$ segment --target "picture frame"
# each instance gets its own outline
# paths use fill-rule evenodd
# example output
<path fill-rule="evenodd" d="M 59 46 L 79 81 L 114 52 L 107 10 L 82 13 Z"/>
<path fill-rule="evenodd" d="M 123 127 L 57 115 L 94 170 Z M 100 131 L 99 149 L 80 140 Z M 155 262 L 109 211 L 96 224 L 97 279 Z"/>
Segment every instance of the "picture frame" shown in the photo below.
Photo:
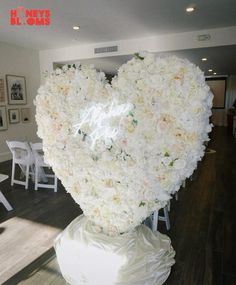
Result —
<path fill-rule="evenodd" d="M 8 111 L 9 119 L 9 123 L 11 124 L 15 124 L 20 122 L 20 118 L 19 109 L 9 109 Z"/>
<path fill-rule="evenodd" d="M 23 104 L 23 105 L 27 103 L 26 85 L 26 81 L 24 76 L 12 75 L 6 75 L 7 92 L 8 98 L 8 104 L 11 105 L 18 105 Z"/>
<path fill-rule="evenodd" d="M 4 83 L 4 79 L 2 78 L 0 78 L 0 104 L 5 103 L 5 96 Z"/>
<path fill-rule="evenodd" d="M 6 107 L 4 106 L 0 106 L 0 131 L 8 130 L 7 129 L 7 116 Z"/>
<path fill-rule="evenodd" d="M 21 122 L 24 123 L 30 123 L 31 121 L 31 112 L 30 108 L 22 108 L 21 111 Z"/>

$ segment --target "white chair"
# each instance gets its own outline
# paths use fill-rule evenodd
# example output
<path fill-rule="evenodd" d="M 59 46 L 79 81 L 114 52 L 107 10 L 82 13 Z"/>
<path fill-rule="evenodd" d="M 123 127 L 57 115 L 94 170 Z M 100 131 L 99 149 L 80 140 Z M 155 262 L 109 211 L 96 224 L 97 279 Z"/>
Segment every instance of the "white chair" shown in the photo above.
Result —
<path fill-rule="evenodd" d="M 166 225 L 166 229 L 169 230 L 170 230 L 170 221 L 168 211 L 168 206 L 166 206 L 163 208 L 164 214 L 165 215 L 161 216 L 159 215 L 159 211 L 154 211 L 152 215 L 152 229 L 153 231 L 157 231 L 158 225 L 158 221 L 164 221 Z"/>
<path fill-rule="evenodd" d="M 10 141 L 6 141 L 7 144 L 11 152 L 13 157 L 12 160 L 12 166 L 11 187 L 15 184 L 19 184 L 25 186 L 25 189 L 28 189 L 28 187 L 30 175 L 34 176 L 34 171 L 33 166 L 34 162 L 32 153 L 29 144 L 26 142 Z M 16 165 L 20 167 L 21 171 L 21 175 L 25 176 L 25 181 L 15 179 L 15 175 Z"/>
<path fill-rule="evenodd" d="M 45 162 L 44 157 L 42 145 L 42 143 L 30 143 L 32 151 L 34 157 L 35 169 L 35 190 L 37 191 L 39 186 L 40 187 L 45 188 L 49 188 L 54 189 L 54 192 L 57 192 L 57 178 L 55 174 L 47 174 L 44 172 L 44 168 L 51 168 L 51 166 L 47 163 Z M 53 178 L 54 182 L 53 184 L 45 183 L 40 183 L 43 179 L 43 182 L 45 182 L 49 179 L 47 178 Z"/>
<path fill-rule="evenodd" d="M 0 203 L 4 203 L 3 204 L 8 211 L 14 210 L 13 209 L 12 207 L 5 197 L 1 191 L 0 192 Z M 4 180 L 8 179 L 8 175 L 0 174 L 0 182 L 4 181 Z"/>

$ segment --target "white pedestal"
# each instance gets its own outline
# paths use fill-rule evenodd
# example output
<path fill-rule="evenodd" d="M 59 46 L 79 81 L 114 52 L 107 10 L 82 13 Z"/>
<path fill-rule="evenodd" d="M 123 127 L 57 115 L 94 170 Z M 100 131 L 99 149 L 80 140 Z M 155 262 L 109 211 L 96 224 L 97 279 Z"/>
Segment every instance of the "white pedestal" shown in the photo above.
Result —
<path fill-rule="evenodd" d="M 58 262 L 62 273 L 67 282 L 73 285 L 160 285 L 164 283 L 170 274 L 171 267 L 174 263 L 174 257 L 175 253 L 167 236 L 157 232 L 153 232 L 144 225 L 139 226 L 131 232 L 114 237 L 108 236 L 102 233 L 97 233 L 96 229 L 88 219 L 82 215 L 74 220 L 59 236 L 56 241 L 55 246 Z"/>

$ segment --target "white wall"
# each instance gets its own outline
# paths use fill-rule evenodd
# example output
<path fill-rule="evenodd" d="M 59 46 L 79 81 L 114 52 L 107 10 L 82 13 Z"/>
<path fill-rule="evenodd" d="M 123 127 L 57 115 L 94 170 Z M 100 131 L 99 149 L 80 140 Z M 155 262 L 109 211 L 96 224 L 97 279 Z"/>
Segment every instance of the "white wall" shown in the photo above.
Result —
<path fill-rule="evenodd" d="M 220 28 L 174 34 L 170 35 L 163 35 L 155 37 L 137 39 L 123 40 L 115 42 L 111 42 L 86 45 L 80 45 L 69 47 L 56 49 L 44 50 L 39 52 L 40 61 L 41 81 L 44 81 L 43 73 L 46 71 L 51 72 L 53 69 L 53 62 L 63 62 L 78 61 L 81 59 L 85 59 L 98 57 L 124 55 L 133 54 L 141 50 L 147 50 L 151 52 L 157 52 L 181 50 L 188 49 L 209 47 L 229 45 L 233 45 L 236 44 L 236 26 L 232 27 Z M 213 115 L 212 119 L 215 125 L 220 126 L 227 126 L 227 109 L 223 110 L 213 110 Z M 113 45 L 118 45 L 118 52 L 94 55 L 94 47 L 111 46 Z M 212 38 L 208 41 L 198 41 L 198 34 L 210 34 Z"/>
<path fill-rule="evenodd" d="M 152 52 L 160 52 L 178 50 L 219 46 L 230 45 L 236 44 L 236 26 L 230 27 L 189 32 L 145 38 L 125 40 L 95 44 L 85 45 L 81 45 L 64 48 L 45 50 L 40 51 L 40 61 L 41 79 L 43 82 L 43 72 L 47 71 L 52 72 L 54 62 L 68 62 L 83 59 L 108 56 L 127 55 L 144 50 Z M 94 47 L 111 46 L 116 44 L 118 47 L 118 52 L 94 55 Z M 210 34 L 212 38 L 208 41 L 198 41 L 198 34 Z"/>
<path fill-rule="evenodd" d="M 9 118 L 8 121 L 8 130 L 4 131 L 0 131 L 0 162 L 11 158 L 8 148 L 5 141 L 8 140 L 33 141 L 37 141 L 39 140 L 36 134 L 35 112 L 35 108 L 33 104 L 33 101 L 37 93 L 37 90 L 40 84 L 39 56 L 38 51 L 33 50 L 19 47 L 3 43 L 0 43 L 0 78 L 4 78 L 5 92 L 5 103 L 0 103 L 1 106 L 5 105 L 7 109 L 12 108 L 17 108 L 19 109 L 27 107 L 31 109 L 31 123 L 25 123 L 9 124 Z M 7 100 L 6 83 L 5 76 L 6 74 L 26 76 L 27 101 L 27 105 L 8 105 Z"/>

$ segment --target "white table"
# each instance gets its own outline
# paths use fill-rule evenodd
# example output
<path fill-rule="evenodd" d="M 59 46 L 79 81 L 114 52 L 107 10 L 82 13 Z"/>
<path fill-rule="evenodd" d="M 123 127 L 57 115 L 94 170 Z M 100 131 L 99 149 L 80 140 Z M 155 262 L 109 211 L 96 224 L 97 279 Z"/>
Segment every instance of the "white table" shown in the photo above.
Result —
<path fill-rule="evenodd" d="M 0 203 L 4 203 L 3 204 L 6 208 L 9 212 L 10 211 L 13 210 L 12 206 L 11 206 L 5 197 L 0 190 Z M 9 176 L 8 175 L 0 174 L 0 183 L 7 179 L 8 179 Z"/>

